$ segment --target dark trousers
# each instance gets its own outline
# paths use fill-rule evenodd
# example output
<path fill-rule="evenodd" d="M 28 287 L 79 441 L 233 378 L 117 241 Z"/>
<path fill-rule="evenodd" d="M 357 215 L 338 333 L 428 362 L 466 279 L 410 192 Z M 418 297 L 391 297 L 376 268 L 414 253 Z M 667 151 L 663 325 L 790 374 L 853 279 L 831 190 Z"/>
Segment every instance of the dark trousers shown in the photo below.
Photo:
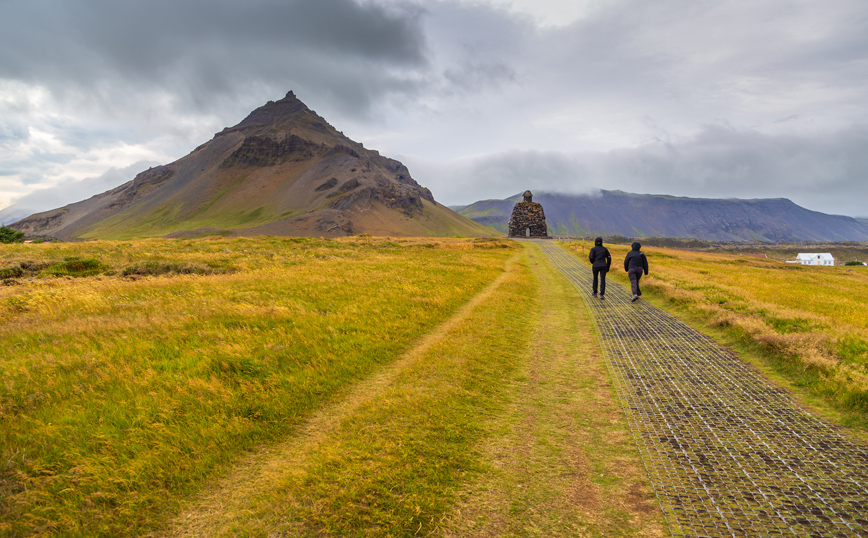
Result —
<path fill-rule="evenodd" d="M 592 289 L 594 294 L 596 294 L 598 289 L 598 274 L 600 287 L 599 285 L 600 294 L 605 294 L 606 282 L 606 274 L 608 269 L 604 267 L 592 267 L 593 277 L 593 285 Z"/>
<path fill-rule="evenodd" d="M 631 284 L 632 294 L 638 296 L 642 295 L 641 291 L 639 287 L 639 283 L 640 279 L 644 272 L 643 268 L 639 267 L 633 267 L 628 270 L 628 276 L 630 280 Z"/>

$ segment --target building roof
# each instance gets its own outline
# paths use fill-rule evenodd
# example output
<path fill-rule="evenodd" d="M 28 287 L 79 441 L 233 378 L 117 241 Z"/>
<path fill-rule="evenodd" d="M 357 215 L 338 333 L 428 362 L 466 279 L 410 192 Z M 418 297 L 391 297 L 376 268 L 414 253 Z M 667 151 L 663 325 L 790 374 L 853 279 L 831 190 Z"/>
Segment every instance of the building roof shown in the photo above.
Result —
<path fill-rule="evenodd" d="M 835 258 L 829 253 L 799 253 L 796 258 L 799 260 L 810 259 L 832 260 Z"/>

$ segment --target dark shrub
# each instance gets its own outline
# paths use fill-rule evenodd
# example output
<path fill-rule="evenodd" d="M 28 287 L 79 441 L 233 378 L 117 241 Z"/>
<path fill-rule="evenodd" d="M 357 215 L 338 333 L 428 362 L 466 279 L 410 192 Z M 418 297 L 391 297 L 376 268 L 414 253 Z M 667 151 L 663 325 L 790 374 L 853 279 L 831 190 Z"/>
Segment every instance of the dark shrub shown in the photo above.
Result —
<path fill-rule="evenodd" d="M 0 243 L 7 243 L 5 244 L 20 242 L 24 241 L 25 233 L 13 229 L 6 226 L 0 226 Z"/>
<path fill-rule="evenodd" d="M 216 268 L 208 265 L 200 264 L 171 262 L 145 261 L 130 266 L 124 269 L 121 273 L 122 276 L 155 276 L 177 274 L 189 274 L 206 275 L 218 273 L 224 273 L 228 270 L 221 268 Z"/>
<path fill-rule="evenodd" d="M 86 259 L 84 260 L 72 258 L 62 262 L 53 264 L 49 266 L 42 271 L 43 274 L 58 276 L 85 277 L 101 273 L 108 268 L 96 259 Z"/>

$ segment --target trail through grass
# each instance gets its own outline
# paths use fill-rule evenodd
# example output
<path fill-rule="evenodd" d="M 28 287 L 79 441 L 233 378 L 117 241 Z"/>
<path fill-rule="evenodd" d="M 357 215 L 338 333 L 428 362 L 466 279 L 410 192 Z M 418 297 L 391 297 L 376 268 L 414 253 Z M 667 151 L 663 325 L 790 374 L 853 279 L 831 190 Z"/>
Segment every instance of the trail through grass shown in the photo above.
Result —
<path fill-rule="evenodd" d="M 591 536 L 664 536 L 663 520 L 603 362 L 591 320 L 575 289 L 534 245 L 530 254 L 530 265 L 538 282 L 534 319 L 523 329 L 531 336 L 525 358 L 508 382 L 503 413 L 490 420 L 491 434 L 482 449 L 492 468 L 461 491 L 458 505 L 449 518 L 444 535 L 452 537 Z"/>
<path fill-rule="evenodd" d="M 484 240 L 396 240 L 361 238 L 340 241 L 279 238 L 234 239 L 208 238 L 191 241 L 154 240 L 25 246 L 0 251 L 0 266 L 16 276 L 13 284 L 0 288 L 0 306 L 3 383 L 0 387 L 0 535 L 7 536 L 569 536 L 659 536 L 660 517 L 615 400 L 588 316 L 574 289 L 550 265 L 534 244 Z M 42 270 L 75 260 L 97 260 L 100 274 L 75 276 Z"/>
<path fill-rule="evenodd" d="M 0 372 L 0 533 L 12 536 L 137 536 L 153 528 L 206 480 L 228 467 L 241 453 L 292 433 L 311 413 L 334 399 L 347 386 L 387 365 L 504 271 L 503 264 L 516 248 L 500 241 L 358 239 L 341 241 L 282 238 L 212 239 L 193 241 L 156 240 L 46 245 L 13 245 L 0 251 L 2 267 L 48 267 L 72 258 L 97 260 L 107 268 L 99 275 L 78 278 L 31 273 L 0 289 Z M 147 267 L 153 263 L 170 267 L 169 276 L 122 275 L 126 267 Z M 185 274 L 172 268 L 193 267 L 220 268 L 213 274 Z"/>
<path fill-rule="evenodd" d="M 438 344 L 461 324 L 468 322 L 468 317 L 474 309 L 480 307 L 513 274 L 505 272 L 433 331 L 421 339 L 418 345 L 403 355 L 395 362 L 369 378 L 355 385 L 333 404 L 326 406 L 311 417 L 296 434 L 278 444 L 267 446 L 245 458 L 226 476 L 185 506 L 178 518 L 172 521 L 168 530 L 156 536 L 221 536 L 239 532 L 239 528 L 259 526 L 248 521 L 255 511 L 267 511 L 282 483 L 301 473 L 311 454 L 330 441 L 329 437 L 339 435 L 344 422 L 352 419 L 362 406 L 371 404 L 393 385 L 399 375 L 422 360 L 431 347 Z"/>
<path fill-rule="evenodd" d="M 296 434 L 249 457 L 239 467 L 180 512 L 165 536 L 661 536 L 661 519 L 631 439 L 619 411 L 588 318 L 574 289 L 550 265 L 534 245 L 527 245 L 528 257 L 516 264 L 396 362 L 357 385 L 335 404 L 323 408 Z"/>

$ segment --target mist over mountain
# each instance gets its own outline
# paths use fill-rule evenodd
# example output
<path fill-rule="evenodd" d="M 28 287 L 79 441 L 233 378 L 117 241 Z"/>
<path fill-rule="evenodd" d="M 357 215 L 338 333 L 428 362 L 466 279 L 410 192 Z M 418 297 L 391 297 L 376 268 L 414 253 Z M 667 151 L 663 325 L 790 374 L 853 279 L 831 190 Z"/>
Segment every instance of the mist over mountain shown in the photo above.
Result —
<path fill-rule="evenodd" d="M 12 227 L 34 236 L 48 236 L 65 240 L 92 239 L 123 239 L 135 237 L 188 236 L 217 233 L 234 235 L 342 236 L 358 234 L 420 236 L 456 235 L 471 236 L 489 235 L 493 231 L 459 215 L 435 201 L 429 190 L 416 183 L 403 163 L 380 155 L 343 135 L 289 92 L 284 99 L 259 107 L 237 125 L 226 128 L 186 156 L 174 162 L 144 170 L 129 182 L 85 200 L 36 214 L 15 222 Z"/>
<path fill-rule="evenodd" d="M 20 220 L 32 214 L 34 210 L 33 208 L 29 208 L 16 204 L 0 210 L 0 225 L 7 225 Z"/>
<path fill-rule="evenodd" d="M 824 214 L 806 209 L 786 199 L 707 199 L 631 193 L 602 190 L 594 194 L 574 195 L 551 193 L 534 194 L 534 201 L 543 204 L 550 235 L 594 236 L 599 235 L 620 235 L 628 237 L 675 237 L 722 241 L 756 241 L 779 242 L 812 241 L 868 241 L 868 223 L 850 217 Z M 518 194 L 505 200 L 482 200 L 466 206 L 452 207 L 459 213 L 480 223 L 505 233 L 513 205 L 523 198 Z"/>

